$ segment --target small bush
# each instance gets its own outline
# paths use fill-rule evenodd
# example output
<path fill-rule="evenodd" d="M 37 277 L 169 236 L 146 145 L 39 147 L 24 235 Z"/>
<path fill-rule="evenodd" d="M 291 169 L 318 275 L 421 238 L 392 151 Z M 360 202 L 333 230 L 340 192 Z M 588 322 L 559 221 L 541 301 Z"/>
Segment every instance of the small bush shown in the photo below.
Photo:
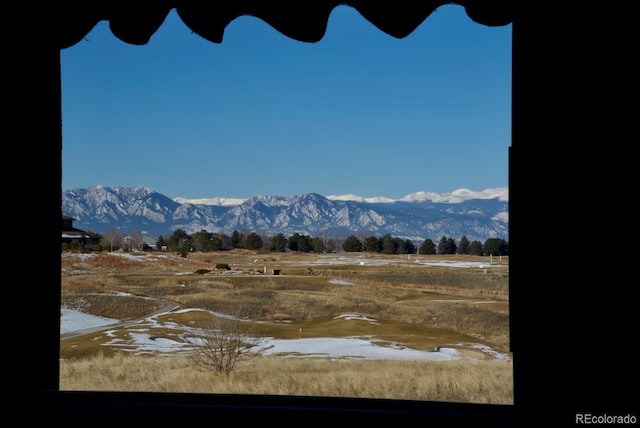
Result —
<path fill-rule="evenodd" d="M 231 269 L 229 265 L 226 263 L 218 263 L 215 265 L 215 269 L 228 270 L 230 270 Z"/>
<path fill-rule="evenodd" d="M 208 269 L 198 269 L 193 273 L 201 275 L 209 273 L 211 271 Z"/>
<path fill-rule="evenodd" d="M 272 315 L 272 319 L 275 321 L 287 321 L 291 320 L 291 316 L 289 314 L 285 313 L 275 313 Z"/>

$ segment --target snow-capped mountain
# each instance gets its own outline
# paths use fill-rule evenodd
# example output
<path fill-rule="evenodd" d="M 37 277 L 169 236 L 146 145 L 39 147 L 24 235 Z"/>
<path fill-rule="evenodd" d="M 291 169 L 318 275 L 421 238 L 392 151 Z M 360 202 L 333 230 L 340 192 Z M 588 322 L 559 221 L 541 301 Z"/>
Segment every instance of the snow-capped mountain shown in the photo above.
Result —
<path fill-rule="evenodd" d="M 474 191 L 462 188 L 449 193 L 423 192 L 418 192 L 407 195 L 400 199 L 393 199 L 380 196 L 367 198 L 352 194 L 338 195 L 329 195 L 325 197 L 330 200 L 352 201 L 376 203 L 394 202 L 398 201 L 415 202 L 429 201 L 436 202 L 448 202 L 452 203 L 459 202 L 470 199 L 490 199 L 497 198 L 502 201 L 508 201 L 508 188 L 492 188 L 481 191 Z M 193 199 L 178 197 L 173 199 L 180 203 L 189 203 L 199 205 L 217 205 L 228 206 L 239 205 L 248 199 L 234 198 L 207 198 Z"/>
<path fill-rule="evenodd" d="M 394 237 L 419 241 L 430 238 L 436 242 L 443 236 L 459 239 L 464 235 L 470 240 L 484 241 L 492 237 L 508 239 L 508 188 L 487 189 L 478 193 L 464 188 L 447 194 L 428 192 L 417 192 L 396 200 L 382 197 L 362 198 L 356 195 L 330 196 L 308 193 L 290 197 L 259 195 L 246 199 L 232 199 L 218 198 L 191 200 L 184 198 L 172 199 L 146 187 L 107 187 L 99 185 L 83 189 L 73 189 L 62 192 L 62 213 L 75 219 L 73 226 L 103 234 L 110 228 L 115 227 L 124 233 L 135 230 L 154 237 L 161 235 L 166 237 L 179 228 L 191 234 L 203 230 L 231 234 L 234 230 L 274 235 L 280 233 L 288 237 L 295 233 L 316 236 L 346 236 L 353 234 L 360 236 L 381 236 L 388 233 Z"/>

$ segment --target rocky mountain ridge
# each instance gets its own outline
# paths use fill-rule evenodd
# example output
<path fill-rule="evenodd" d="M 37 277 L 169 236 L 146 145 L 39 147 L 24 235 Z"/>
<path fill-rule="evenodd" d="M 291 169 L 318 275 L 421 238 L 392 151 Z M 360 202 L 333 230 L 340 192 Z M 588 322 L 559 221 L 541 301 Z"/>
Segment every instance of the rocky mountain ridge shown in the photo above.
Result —
<path fill-rule="evenodd" d="M 297 233 L 313 236 L 346 236 L 353 234 L 360 236 L 381 236 L 387 233 L 395 237 L 420 241 L 430 238 L 436 242 L 443 236 L 459 239 L 463 236 L 483 242 L 489 238 L 502 238 L 508 240 L 508 203 L 506 190 L 480 193 L 482 198 L 465 189 L 451 193 L 453 198 L 434 193 L 420 192 L 414 194 L 423 197 L 406 197 L 400 201 L 373 197 L 373 203 L 358 197 L 326 197 L 313 192 L 292 196 L 257 195 L 245 200 L 238 200 L 233 204 L 213 204 L 180 202 L 155 191 L 143 186 L 129 187 L 108 187 L 99 185 L 87 188 L 65 190 L 62 196 L 62 213 L 75 219 L 74 225 L 79 228 L 103 234 L 110 228 L 116 228 L 125 233 L 134 230 L 153 237 L 170 235 L 175 229 L 182 229 L 191 234 L 203 230 L 231 234 L 234 230 L 274 235 L 280 233 L 288 236 Z"/>

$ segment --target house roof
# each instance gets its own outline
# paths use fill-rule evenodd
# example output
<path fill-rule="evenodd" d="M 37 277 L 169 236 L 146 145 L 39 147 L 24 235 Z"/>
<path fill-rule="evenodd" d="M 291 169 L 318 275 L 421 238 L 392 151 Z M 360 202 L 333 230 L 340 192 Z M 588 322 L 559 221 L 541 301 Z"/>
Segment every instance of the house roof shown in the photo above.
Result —
<path fill-rule="evenodd" d="M 422 1 L 412 0 L 386 0 L 380 1 L 352 0 L 348 1 L 328 0 L 289 2 L 271 0 L 218 1 L 159 0 L 152 2 L 85 2 L 81 3 L 65 2 L 58 6 L 58 44 L 61 49 L 72 46 L 82 40 L 99 21 L 108 21 L 113 35 L 128 44 L 145 45 L 162 24 L 171 10 L 175 9 L 179 17 L 190 30 L 211 42 L 222 43 L 225 29 L 230 22 L 241 16 L 254 16 L 263 20 L 286 36 L 300 41 L 317 42 L 324 36 L 330 14 L 335 7 L 342 5 L 353 7 L 366 19 L 382 31 L 397 38 L 406 37 L 440 6 L 451 4 L 463 6 L 468 16 L 474 21 L 487 26 L 504 26 L 513 21 L 513 2 L 506 0 L 461 0 L 453 1 L 431 0 Z"/>
<path fill-rule="evenodd" d="M 77 229 L 74 229 L 70 230 L 66 230 L 62 231 L 61 237 L 64 239 L 88 239 L 97 238 L 98 236 L 94 234 Z"/>
<path fill-rule="evenodd" d="M 65 228 L 65 224 L 63 222 L 62 237 L 64 239 L 96 239 L 100 237 L 100 235 L 89 231 L 85 231 L 74 227 Z M 74 218 L 67 216 L 63 214 L 62 216 L 62 220 L 71 220 L 71 221 L 75 220 Z"/>

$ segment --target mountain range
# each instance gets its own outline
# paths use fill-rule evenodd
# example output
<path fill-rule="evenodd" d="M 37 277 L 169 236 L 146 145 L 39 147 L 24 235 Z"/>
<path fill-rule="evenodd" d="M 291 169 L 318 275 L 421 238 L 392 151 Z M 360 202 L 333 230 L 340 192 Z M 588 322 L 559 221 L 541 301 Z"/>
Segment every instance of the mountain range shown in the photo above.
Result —
<path fill-rule="evenodd" d="M 289 197 L 257 195 L 247 199 L 214 198 L 202 199 L 170 198 L 147 187 L 109 187 L 98 185 L 90 187 L 65 190 L 62 195 L 62 214 L 74 218 L 74 227 L 102 234 L 114 227 L 126 234 L 133 230 L 155 238 L 161 235 L 166 238 L 178 228 L 190 234 L 203 230 L 230 235 L 233 231 L 262 233 L 272 235 L 280 233 L 287 237 L 297 233 L 312 236 L 346 236 L 354 234 L 359 237 L 389 235 L 418 242 L 428 238 L 436 242 L 443 236 L 459 239 L 464 235 L 471 241 L 476 240 L 483 242 L 490 238 L 501 238 L 508 241 L 508 188 L 496 188 L 475 192 L 464 188 L 450 193 L 419 192 L 410 194 L 400 199 L 393 199 L 381 197 L 363 198 L 356 195 L 324 196 L 312 192 Z"/>

